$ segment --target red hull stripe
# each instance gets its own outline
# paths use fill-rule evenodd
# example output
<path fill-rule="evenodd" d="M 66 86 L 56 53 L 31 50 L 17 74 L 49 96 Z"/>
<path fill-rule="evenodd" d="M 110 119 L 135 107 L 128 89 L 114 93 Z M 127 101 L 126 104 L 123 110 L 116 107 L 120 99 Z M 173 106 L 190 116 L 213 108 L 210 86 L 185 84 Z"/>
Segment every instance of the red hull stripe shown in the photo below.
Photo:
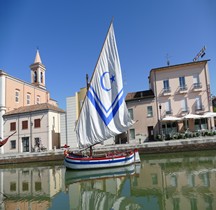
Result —
<path fill-rule="evenodd" d="M 129 155 L 125 155 L 117 156 L 119 155 L 114 156 L 100 157 L 77 157 L 77 155 L 72 155 L 74 154 L 67 156 L 68 159 L 75 160 L 85 161 L 83 160 L 87 161 L 94 160 L 110 160 L 124 158 L 130 157 L 133 153 L 132 151 Z"/>

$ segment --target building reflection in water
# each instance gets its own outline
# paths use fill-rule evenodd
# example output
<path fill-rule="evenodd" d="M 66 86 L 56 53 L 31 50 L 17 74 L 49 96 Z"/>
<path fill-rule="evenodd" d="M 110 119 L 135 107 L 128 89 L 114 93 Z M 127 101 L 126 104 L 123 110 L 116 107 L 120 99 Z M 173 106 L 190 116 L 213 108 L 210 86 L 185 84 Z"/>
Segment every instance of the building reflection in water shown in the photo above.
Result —
<path fill-rule="evenodd" d="M 190 153 L 181 153 L 173 155 L 165 155 L 143 156 L 141 164 L 111 169 L 87 171 L 74 171 L 66 170 L 63 164 L 50 166 L 40 166 L 16 168 L 0 168 L 0 210 L 43 210 L 47 209 L 52 210 L 56 209 L 85 210 L 93 210 L 105 209 L 114 210 L 129 209 L 178 210 L 182 209 L 189 210 L 214 210 L 216 205 L 216 158 L 215 151 L 210 152 Z"/>
<path fill-rule="evenodd" d="M 98 209 L 110 209 L 114 210 L 121 209 L 143 209 L 178 210 L 182 209 L 193 210 L 213 210 L 216 205 L 216 171 L 215 167 L 216 163 L 216 157 L 212 156 L 200 157 L 194 153 L 195 157 L 176 157 L 176 155 L 173 157 L 161 156 L 160 159 L 151 159 L 151 157 L 143 157 L 143 160 L 140 166 L 140 173 L 128 174 L 124 176 L 116 177 L 111 177 L 101 178 L 100 175 L 92 180 L 70 183 L 66 183 L 70 201 L 70 209 L 80 209 L 85 210 Z M 110 175 L 112 171 L 110 168 Z"/>
<path fill-rule="evenodd" d="M 0 209 L 17 210 L 17 209 L 22 210 L 28 210 L 32 209 L 43 210 L 49 208 L 52 204 L 51 198 L 57 194 L 58 192 L 63 190 L 63 186 L 64 182 L 62 174 L 64 173 L 65 169 L 62 167 L 57 166 L 49 167 L 36 167 L 20 168 L 4 169 L 0 169 L 1 177 L 1 190 L 2 200 L 1 204 Z"/>

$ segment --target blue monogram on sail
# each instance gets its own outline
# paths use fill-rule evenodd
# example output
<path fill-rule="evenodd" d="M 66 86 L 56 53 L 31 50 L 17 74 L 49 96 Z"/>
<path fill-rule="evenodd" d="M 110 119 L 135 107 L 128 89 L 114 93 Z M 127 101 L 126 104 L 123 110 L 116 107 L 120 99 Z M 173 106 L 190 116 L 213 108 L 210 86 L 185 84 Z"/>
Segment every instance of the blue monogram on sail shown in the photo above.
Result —
<path fill-rule="evenodd" d="M 102 101 L 96 91 L 94 87 L 91 85 L 89 89 L 87 94 L 88 98 L 97 111 L 101 118 L 105 124 L 106 125 L 108 125 L 110 122 L 115 116 L 124 100 L 123 93 L 123 88 L 116 94 L 118 95 L 110 94 L 112 93 L 112 89 L 117 87 L 116 86 L 115 76 L 113 73 L 110 77 L 110 73 L 107 71 L 108 72 L 104 72 L 100 78 L 100 90 L 102 93 L 103 94 L 107 94 L 110 99 L 108 106 L 106 106 L 107 99 L 106 101 Z M 109 83 L 107 87 L 107 85 L 105 86 L 105 81 L 107 81 L 106 83 Z"/>

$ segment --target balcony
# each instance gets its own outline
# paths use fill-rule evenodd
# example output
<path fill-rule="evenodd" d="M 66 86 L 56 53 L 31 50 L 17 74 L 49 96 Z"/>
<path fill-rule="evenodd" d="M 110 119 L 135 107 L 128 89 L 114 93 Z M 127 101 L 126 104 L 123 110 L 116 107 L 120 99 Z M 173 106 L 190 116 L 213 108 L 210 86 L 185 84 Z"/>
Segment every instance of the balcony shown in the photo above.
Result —
<path fill-rule="evenodd" d="M 196 113 L 197 112 L 204 111 L 204 106 L 202 105 L 196 105 L 195 108 Z"/>
<path fill-rule="evenodd" d="M 194 83 L 193 86 L 193 90 L 196 91 L 201 91 L 202 87 L 202 85 L 199 81 L 199 83 Z"/>
<path fill-rule="evenodd" d="M 187 93 L 187 89 L 188 91 L 187 85 L 182 85 L 184 86 L 179 86 L 179 93 Z"/>
<path fill-rule="evenodd" d="M 188 113 L 189 111 L 189 107 L 183 107 L 185 108 L 181 108 L 181 114 Z"/>
<path fill-rule="evenodd" d="M 166 110 L 165 113 L 167 115 L 171 115 L 172 114 L 172 110 Z"/>
<path fill-rule="evenodd" d="M 171 95 L 171 88 L 169 87 L 167 87 L 163 89 L 163 95 L 167 96 L 165 95 Z"/>

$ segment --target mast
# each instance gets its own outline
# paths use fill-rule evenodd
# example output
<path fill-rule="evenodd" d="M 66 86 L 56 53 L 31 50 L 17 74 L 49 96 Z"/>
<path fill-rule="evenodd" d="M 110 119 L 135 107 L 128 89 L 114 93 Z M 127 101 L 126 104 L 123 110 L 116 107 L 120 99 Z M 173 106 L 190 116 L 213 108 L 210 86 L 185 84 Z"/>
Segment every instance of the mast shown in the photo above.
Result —
<path fill-rule="evenodd" d="M 87 89 L 86 94 L 88 90 L 90 85 L 88 81 L 88 77 L 89 79 L 88 74 L 86 74 L 86 85 Z M 93 149 L 92 150 L 92 145 L 88 148 L 90 148 L 90 157 L 92 157 Z"/>

